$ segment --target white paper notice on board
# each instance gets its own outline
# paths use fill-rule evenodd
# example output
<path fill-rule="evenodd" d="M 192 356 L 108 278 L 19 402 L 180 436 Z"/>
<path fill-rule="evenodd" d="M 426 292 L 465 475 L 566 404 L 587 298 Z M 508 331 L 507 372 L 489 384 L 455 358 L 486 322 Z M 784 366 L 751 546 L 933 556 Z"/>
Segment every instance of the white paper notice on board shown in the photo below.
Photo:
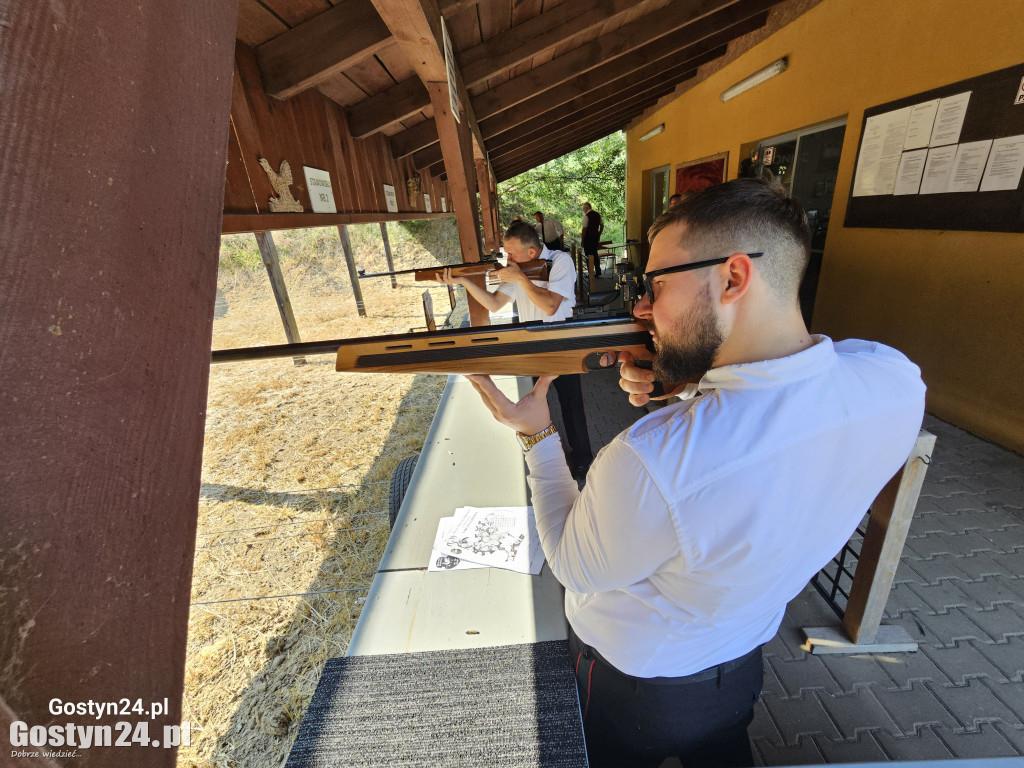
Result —
<path fill-rule="evenodd" d="M 446 198 L 445 197 L 441 197 L 441 207 L 443 212 L 447 212 L 446 202 Z"/>
<path fill-rule="evenodd" d="M 309 167 L 303 166 L 304 173 L 313 213 L 337 213 L 329 172 Z"/>
<path fill-rule="evenodd" d="M 964 143 L 959 145 L 953 164 L 953 170 L 947 192 L 977 192 L 992 144 L 992 139 L 983 141 Z"/>
<path fill-rule="evenodd" d="M 956 145 L 929 149 L 919 194 L 926 194 L 943 193 L 947 191 L 953 167 L 953 162 L 957 149 Z"/>
<path fill-rule="evenodd" d="M 384 184 L 383 187 L 385 198 L 387 211 L 393 213 L 397 213 L 398 209 L 396 192 L 394 186 L 386 184 Z"/>
<path fill-rule="evenodd" d="M 424 194 L 423 197 L 425 209 L 426 213 L 432 213 L 431 199 L 428 194 Z"/>
<path fill-rule="evenodd" d="M 1024 171 L 1024 135 L 1018 135 L 994 140 L 980 188 L 981 192 L 1004 190 L 1014 190 L 1018 188 Z"/>
<path fill-rule="evenodd" d="M 941 99 L 936 115 L 929 145 L 934 147 L 958 143 L 971 94 L 969 91 Z"/>
<path fill-rule="evenodd" d="M 928 149 L 920 149 L 903 153 L 900 164 L 893 195 L 913 195 L 918 193 L 922 178 Z"/>
<path fill-rule="evenodd" d="M 939 99 L 928 101 L 911 107 L 911 112 L 904 144 L 904 150 L 910 150 L 927 147 L 929 145 L 936 113 L 939 105 Z"/>
<path fill-rule="evenodd" d="M 911 112 L 911 106 L 867 118 L 861 145 L 854 182 L 853 196 L 883 195 L 892 194 Z"/>

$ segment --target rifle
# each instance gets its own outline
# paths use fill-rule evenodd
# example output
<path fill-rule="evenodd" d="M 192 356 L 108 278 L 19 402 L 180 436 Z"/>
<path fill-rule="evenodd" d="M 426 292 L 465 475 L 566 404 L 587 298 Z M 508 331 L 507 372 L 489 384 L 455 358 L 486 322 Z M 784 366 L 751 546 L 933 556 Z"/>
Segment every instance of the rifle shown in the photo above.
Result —
<path fill-rule="evenodd" d="M 503 266 L 498 260 L 499 253 L 493 252 L 484 256 L 481 261 L 449 266 L 444 265 L 425 268 L 416 268 L 367 274 L 361 270 L 358 275 L 359 279 L 365 279 L 377 277 L 408 274 L 414 274 L 414 281 L 433 281 L 438 279 L 445 269 L 451 269 L 453 276 L 463 276 L 484 275 Z M 525 262 L 519 263 L 520 269 L 532 279 L 539 280 L 548 280 L 548 260 L 536 259 Z"/>
<path fill-rule="evenodd" d="M 599 356 L 610 351 L 630 351 L 638 358 L 650 358 L 650 335 L 645 324 L 627 316 L 560 323 L 533 323 L 462 328 L 450 330 L 307 342 L 213 351 L 211 363 L 326 353 L 336 353 L 336 370 L 344 372 L 381 372 L 519 375 L 556 375 L 600 370 Z"/>

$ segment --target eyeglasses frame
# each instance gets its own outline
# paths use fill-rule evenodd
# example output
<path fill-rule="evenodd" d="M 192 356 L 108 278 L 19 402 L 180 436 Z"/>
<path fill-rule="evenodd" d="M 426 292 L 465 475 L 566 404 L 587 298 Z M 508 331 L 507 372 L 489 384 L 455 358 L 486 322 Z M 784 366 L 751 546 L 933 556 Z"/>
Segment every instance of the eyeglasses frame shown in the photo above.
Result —
<path fill-rule="evenodd" d="M 641 277 L 642 287 L 649 302 L 653 304 L 655 300 L 654 296 L 652 280 L 657 277 L 667 274 L 689 271 L 704 267 L 725 263 L 739 253 L 735 253 L 728 256 L 683 264 L 656 270 L 646 273 Z M 763 256 L 763 252 L 745 253 L 751 259 Z"/>

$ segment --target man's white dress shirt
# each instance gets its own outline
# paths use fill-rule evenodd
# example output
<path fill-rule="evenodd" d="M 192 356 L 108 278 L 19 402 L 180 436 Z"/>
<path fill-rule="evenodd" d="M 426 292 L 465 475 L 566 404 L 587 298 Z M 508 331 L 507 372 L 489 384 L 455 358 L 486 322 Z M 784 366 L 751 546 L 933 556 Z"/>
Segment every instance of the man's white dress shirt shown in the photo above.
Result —
<path fill-rule="evenodd" d="M 516 301 L 518 317 L 521 322 L 541 321 L 552 322 L 567 320 L 572 318 L 575 304 L 575 293 L 576 273 L 572 258 L 566 252 L 550 250 L 543 245 L 539 259 L 551 260 L 547 281 L 531 280 L 533 284 L 564 297 L 553 315 L 548 316 L 531 301 L 524 288 L 517 283 L 501 283 L 497 290 Z"/>
<path fill-rule="evenodd" d="M 537 524 L 544 552 L 555 576 L 566 587 L 566 616 L 578 636 L 622 672 L 639 677 L 680 677 L 741 656 L 775 636 L 787 604 L 846 543 L 882 486 L 904 465 L 921 427 L 925 390 L 918 367 L 897 351 L 878 343 L 813 336 L 814 345 L 785 359 L 718 367 L 708 372 L 685 400 L 653 412 L 614 439 L 596 456 L 581 494 L 567 471 L 557 435 L 543 440 L 526 454 Z"/>

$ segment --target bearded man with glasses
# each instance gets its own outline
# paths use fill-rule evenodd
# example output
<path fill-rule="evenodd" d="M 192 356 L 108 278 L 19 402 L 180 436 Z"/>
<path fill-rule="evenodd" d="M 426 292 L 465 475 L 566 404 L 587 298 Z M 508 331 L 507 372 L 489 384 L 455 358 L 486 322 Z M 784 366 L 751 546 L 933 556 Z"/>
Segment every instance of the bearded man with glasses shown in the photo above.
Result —
<path fill-rule="evenodd" d="M 519 432 L 524 446 L 538 531 L 551 571 L 566 588 L 565 608 L 591 766 L 656 766 L 673 755 L 688 765 L 738 766 L 754 764 L 746 732 L 764 679 L 760 647 L 778 631 L 787 604 L 844 545 L 879 491 L 907 460 L 922 423 L 925 388 L 918 368 L 898 351 L 878 343 L 809 334 L 801 315 L 797 293 L 809 256 L 810 235 L 804 210 L 779 186 L 757 179 L 738 179 L 695 194 L 659 217 L 649 231 L 651 249 L 642 296 L 633 313 L 648 324 L 655 348 L 653 371 L 640 368 L 629 353 L 621 353 L 620 385 L 635 406 L 649 402 L 656 379 L 681 400 L 645 416 L 600 451 L 580 492 L 563 464 L 557 435 L 542 437 L 550 423 L 545 396 L 551 377 L 541 378 L 533 392 L 514 404 L 484 376 L 469 377 L 496 418 Z"/>

